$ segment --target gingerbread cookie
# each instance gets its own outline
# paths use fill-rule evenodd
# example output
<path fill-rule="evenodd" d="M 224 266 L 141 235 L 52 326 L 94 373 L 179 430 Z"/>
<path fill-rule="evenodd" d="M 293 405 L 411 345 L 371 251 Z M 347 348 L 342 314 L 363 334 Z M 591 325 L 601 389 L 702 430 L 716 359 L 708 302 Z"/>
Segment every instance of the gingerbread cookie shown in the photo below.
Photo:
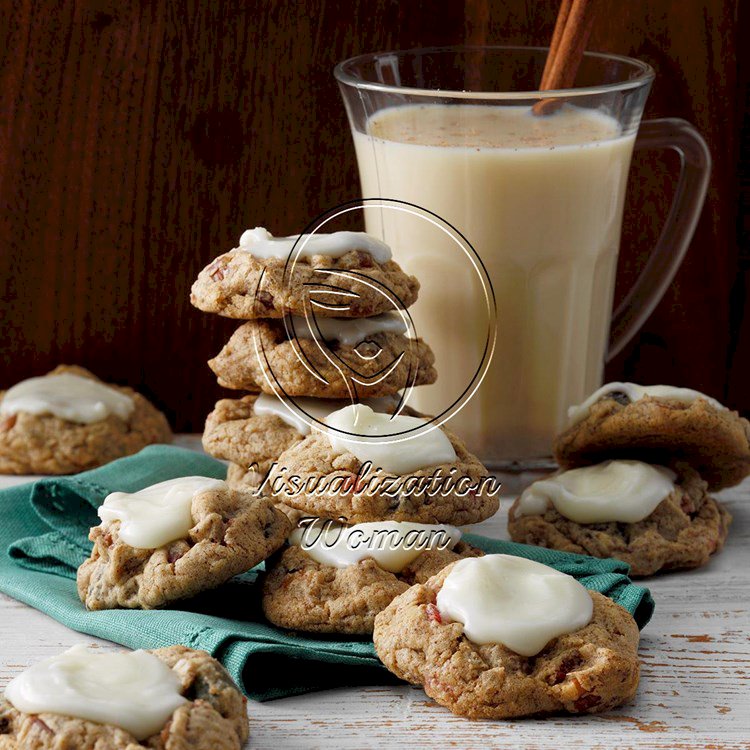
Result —
<path fill-rule="evenodd" d="M 434 353 L 422 340 L 407 338 L 404 321 L 397 315 L 389 314 L 363 320 L 319 319 L 314 331 L 307 322 L 300 319 L 251 321 L 238 328 L 218 355 L 207 363 L 217 376 L 219 384 L 227 388 L 274 393 L 274 389 L 292 397 L 303 396 L 332 399 L 360 400 L 393 395 L 407 387 L 435 382 Z"/>
<path fill-rule="evenodd" d="M 64 699 L 66 708 L 75 703 L 82 704 L 81 713 L 94 719 L 69 715 L 59 710 L 44 710 L 43 705 L 50 700 L 53 708 L 59 709 L 55 695 L 50 695 L 49 684 L 52 678 L 44 672 L 46 662 L 35 664 L 8 685 L 5 699 L 0 698 L 0 747 L 10 750 L 139 750 L 143 748 L 190 748 L 194 750 L 241 750 L 248 737 L 246 700 L 222 665 L 205 652 L 178 646 L 139 652 L 93 655 L 80 646 L 47 661 L 54 662 L 55 683 L 66 683 Z M 143 700 L 127 700 L 137 691 L 132 683 L 139 680 L 154 693 L 151 705 L 143 706 Z M 66 672 L 72 668 L 85 675 L 85 680 L 67 682 Z M 123 669 L 124 684 L 112 684 L 113 670 Z M 16 707 L 8 699 L 17 695 L 19 703 L 31 703 L 26 711 Z M 94 689 L 100 675 L 104 678 L 92 697 L 87 691 Z M 102 720 L 111 715 L 118 724 Z M 158 729 L 149 728 L 155 721 L 161 724 Z M 178 707 L 170 711 L 169 700 Z M 121 686 L 125 692 L 122 698 L 119 692 Z M 167 717 L 160 723 L 160 713 Z M 164 696 L 167 691 L 175 695 Z"/>
<path fill-rule="evenodd" d="M 392 258 L 390 248 L 375 238 L 362 232 L 341 232 L 308 236 L 296 245 L 297 237 L 274 238 L 261 227 L 244 233 L 237 248 L 216 258 L 199 275 L 192 288 L 191 302 L 198 309 L 236 319 L 280 318 L 289 313 L 303 315 L 314 304 L 317 315 L 347 318 L 360 318 L 409 307 L 417 298 L 419 284 L 415 277 L 406 274 Z"/>
<path fill-rule="evenodd" d="M 600 462 L 609 458 L 626 458 L 667 465 L 679 460 L 690 464 L 708 484 L 709 489 L 715 490 L 735 485 L 750 473 L 750 423 L 712 398 L 693 390 L 668 386 L 640 386 L 630 383 L 611 383 L 602 387 L 580 405 L 569 409 L 570 426 L 555 440 L 554 453 L 561 467 L 567 468 Z"/>
<path fill-rule="evenodd" d="M 514 541 L 597 557 L 621 559 L 631 565 L 631 575 L 642 576 L 665 570 L 693 568 L 706 564 L 711 556 L 723 547 L 732 517 L 723 506 L 706 493 L 706 484 L 695 471 L 685 464 L 678 464 L 679 475 L 667 469 L 633 461 L 610 461 L 598 465 L 570 470 L 534 483 L 518 498 L 509 511 L 508 530 Z"/>
<path fill-rule="evenodd" d="M 23 381 L 0 395 L 0 474 L 70 474 L 93 468 L 134 453 L 153 443 L 171 442 L 171 432 L 165 416 L 142 396 L 129 388 L 105 384 L 82 367 L 61 365 L 45 376 Z"/>
<path fill-rule="evenodd" d="M 288 517 L 275 508 L 271 500 L 231 489 L 222 481 L 199 477 L 187 477 L 161 483 L 132 494 L 112 492 L 98 511 L 103 523 L 91 529 L 89 538 L 95 544 L 91 556 L 79 567 L 77 578 L 79 596 L 88 609 L 133 608 L 149 609 L 163 606 L 172 601 L 188 598 L 221 584 L 258 564 L 283 544 L 291 528 Z"/>
<path fill-rule="evenodd" d="M 388 669 L 403 680 L 420 685 L 431 698 L 460 716 L 491 719 L 519 717 L 557 712 L 588 713 L 607 711 L 633 698 L 639 681 L 638 628 L 630 614 L 605 596 L 582 588 L 575 579 L 535 562 L 498 554 L 455 562 L 424 583 L 417 584 L 393 600 L 375 619 L 374 636 L 375 651 Z"/>
<path fill-rule="evenodd" d="M 414 583 L 422 583 L 447 565 L 461 558 L 483 554 L 480 550 L 460 541 L 460 532 L 453 527 L 378 522 L 350 527 L 334 527 L 321 537 L 321 529 L 297 529 L 292 536 L 293 543 L 268 563 L 263 583 L 263 610 L 268 620 L 279 627 L 312 632 L 352 634 L 371 634 L 377 614 Z M 313 536 L 314 542 L 302 547 L 305 532 Z M 346 548 L 347 539 L 353 540 L 354 548 Z M 423 536 L 410 541 L 408 534 Z M 355 535 L 366 535 L 364 540 Z"/>
<path fill-rule="evenodd" d="M 397 417 L 377 412 L 359 403 L 333 413 L 325 421 L 337 431 L 314 432 L 282 454 L 268 478 L 268 487 L 275 500 L 296 508 L 309 515 L 344 520 L 349 523 L 391 520 L 433 524 L 448 523 L 458 526 L 480 522 L 493 515 L 499 507 L 499 486 L 476 457 L 468 451 L 460 438 L 439 427 L 389 444 L 349 439 L 345 436 L 364 428 L 369 436 L 377 437 L 379 428 L 415 430 L 428 423 L 425 419 L 403 415 Z"/>

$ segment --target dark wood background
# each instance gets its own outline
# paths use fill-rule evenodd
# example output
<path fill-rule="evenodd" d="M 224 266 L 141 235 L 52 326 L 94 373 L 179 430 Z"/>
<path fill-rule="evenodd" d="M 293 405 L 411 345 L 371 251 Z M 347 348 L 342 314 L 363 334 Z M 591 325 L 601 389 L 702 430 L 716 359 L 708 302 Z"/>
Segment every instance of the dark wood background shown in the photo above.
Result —
<path fill-rule="evenodd" d="M 550 37 L 558 0 L 445 0 L 439 4 L 422 0 L 281 0 L 277 2 L 129 0 L 11 0 L 0 7 L 0 273 L 3 289 L 0 313 L 0 388 L 64 362 L 83 363 L 105 379 L 134 385 L 165 409 L 177 430 L 198 430 L 220 391 L 206 365 L 236 324 L 194 311 L 187 299 L 192 280 L 208 259 L 233 246 L 244 227 L 262 224 L 279 234 L 297 231 L 321 210 L 359 194 L 354 152 L 331 69 L 338 60 L 368 50 L 463 42 L 545 44 Z M 737 0 L 603 0 L 589 48 L 639 56 L 658 70 L 646 116 L 681 116 L 696 124 L 710 145 L 715 163 L 707 204 L 687 260 L 665 298 L 636 339 L 608 369 L 608 377 L 697 387 L 748 413 L 750 407 L 750 318 L 744 306 L 750 278 L 748 145 L 748 81 L 747 4 Z M 670 199 L 677 165 L 667 155 L 638 156 L 630 189 L 621 260 L 620 295 L 633 279 L 654 242 Z"/>

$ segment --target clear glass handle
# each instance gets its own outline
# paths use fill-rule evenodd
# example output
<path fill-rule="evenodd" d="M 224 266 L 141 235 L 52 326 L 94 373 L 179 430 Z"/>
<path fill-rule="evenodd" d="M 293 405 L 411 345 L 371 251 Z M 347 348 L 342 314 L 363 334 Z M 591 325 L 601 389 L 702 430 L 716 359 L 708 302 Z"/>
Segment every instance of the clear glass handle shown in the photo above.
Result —
<path fill-rule="evenodd" d="M 711 166 L 710 152 L 703 138 L 689 122 L 677 118 L 645 121 L 641 124 L 635 144 L 635 149 L 650 149 L 671 148 L 680 155 L 681 169 L 673 202 L 657 244 L 639 278 L 613 314 L 607 362 L 619 353 L 651 314 L 675 276 L 691 241 L 705 198 Z"/>

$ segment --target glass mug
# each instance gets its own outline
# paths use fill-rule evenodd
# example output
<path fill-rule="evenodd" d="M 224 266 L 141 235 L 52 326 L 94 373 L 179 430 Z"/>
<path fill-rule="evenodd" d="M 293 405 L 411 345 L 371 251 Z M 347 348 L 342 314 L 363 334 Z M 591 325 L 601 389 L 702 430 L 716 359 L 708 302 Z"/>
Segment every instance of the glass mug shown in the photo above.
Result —
<path fill-rule="evenodd" d="M 618 353 L 650 314 L 669 285 L 688 247 L 704 200 L 710 168 L 710 153 L 698 132 L 683 119 L 640 121 L 654 73 L 650 66 L 634 59 L 596 53 L 585 54 L 573 90 L 535 91 L 546 60 L 547 49 L 515 47 L 450 47 L 367 54 L 343 62 L 335 68 L 355 143 L 363 197 L 396 199 L 421 206 L 453 225 L 472 244 L 490 274 L 497 302 L 497 334 L 494 358 L 478 392 L 448 424 L 475 452 L 494 468 L 533 468 L 549 462 L 553 438 L 566 424 L 567 410 L 601 385 L 605 359 Z M 438 413 L 457 396 L 475 371 L 474 353 L 484 330 L 474 319 L 472 303 L 479 291 L 464 262 L 428 224 L 400 211 L 366 212 L 366 229 L 392 245 L 395 260 L 421 281 L 420 298 L 411 310 L 418 333 L 435 351 L 438 381 L 415 390 L 409 405 L 427 413 Z M 612 316 L 612 305 L 626 185 L 633 148 L 675 148 L 683 163 L 673 204 L 658 243 L 636 284 Z M 545 100 L 543 115 L 533 105 Z"/>

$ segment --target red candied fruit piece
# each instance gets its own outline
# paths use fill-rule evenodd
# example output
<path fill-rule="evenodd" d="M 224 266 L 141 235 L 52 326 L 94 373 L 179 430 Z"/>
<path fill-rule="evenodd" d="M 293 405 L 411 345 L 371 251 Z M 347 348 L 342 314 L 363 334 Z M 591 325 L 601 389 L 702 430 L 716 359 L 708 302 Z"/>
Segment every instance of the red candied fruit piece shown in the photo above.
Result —
<path fill-rule="evenodd" d="M 438 624 L 442 624 L 442 618 L 438 609 L 436 605 L 431 603 L 426 605 L 426 614 L 428 618 L 438 623 Z"/>
<path fill-rule="evenodd" d="M 681 498 L 680 504 L 681 510 L 687 515 L 691 515 L 696 512 L 696 508 L 690 496 L 686 495 Z"/>
<path fill-rule="evenodd" d="M 17 419 L 17 415 L 11 415 L 0 421 L 0 431 L 4 432 L 11 430 L 15 426 Z"/>
<path fill-rule="evenodd" d="M 53 734 L 53 730 L 41 719 L 38 717 L 34 717 L 32 720 L 32 724 L 37 727 L 43 732 L 47 734 Z"/>
<path fill-rule="evenodd" d="M 208 269 L 208 273 L 211 280 L 216 282 L 224 279 L 225 278 L 223 270 L 223 266 L 221 262 L 213 262 Z"/>
<path fill-rule="evenodd" d="M 357 494 L 367 487 L 367 481 L 355 474 L 351 474 L 342 484 L 341 490 L 342 494 Z"/>

